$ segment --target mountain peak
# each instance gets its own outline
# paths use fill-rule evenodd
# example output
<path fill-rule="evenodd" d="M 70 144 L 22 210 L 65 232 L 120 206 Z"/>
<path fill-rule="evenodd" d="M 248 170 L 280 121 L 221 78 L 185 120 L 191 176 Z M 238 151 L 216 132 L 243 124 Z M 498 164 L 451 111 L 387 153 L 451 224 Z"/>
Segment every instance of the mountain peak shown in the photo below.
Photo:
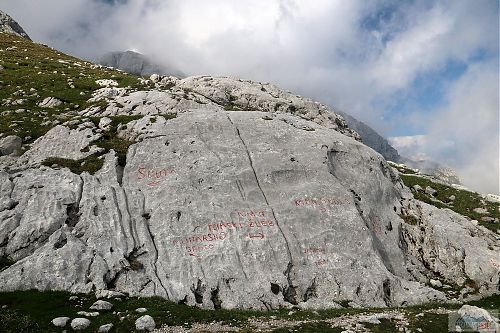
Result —
<path fill-rule="evenodd" d="M 14 19 L 4 12 L 0 10 L 0 32 L 5 32 L 15 34 L 17 35 L 25 38 L 31 40 L 27 33 L 24 30 Z"/>

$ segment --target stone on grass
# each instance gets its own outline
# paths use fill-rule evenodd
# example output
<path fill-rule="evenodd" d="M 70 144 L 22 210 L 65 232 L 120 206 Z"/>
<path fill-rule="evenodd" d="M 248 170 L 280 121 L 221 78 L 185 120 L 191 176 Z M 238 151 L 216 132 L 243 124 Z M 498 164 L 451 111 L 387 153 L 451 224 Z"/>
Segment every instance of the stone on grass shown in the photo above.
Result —
<path fill-rule="evenodd" d="M 54 97 L 46 97 L 42 102 L 38 103 L 38 106 L 44 108 L 53 108 L 61 105 L 62 103 L 63 102 Z"/>
<path fill-rule="evenodd" d="M 90 310 L 111 310 L 113 306 L 113 304 L 109 302 L 101 300 L 97 300 L 90 308 Z"/>
<path fill-rule="evenodd" d="M 70 319 L 69 317 L 57 317 L 52 320 L 52 324 L 57 327 L 65 327 L 67 323 Z"/>
<path fill-rule="evenodd" d="M 154 319 L 150 316 L 149 315 L 145 315 L 140 317 L 135 321 L 135 324 L 136 330 L 145 331 L 153 331 L 155 328 L 155 323 Z"/>
<path fill-rule="evenodd" d="M 71 327 L 73 330 L 78 331 L 84 330 L 89 327 L 91 322 L 88 319 L 84 318 L 76 318 L 71 321 Z"/>
<path fill-rule="evenodd" d="M 436 190 L 429 186 L 428 185 L 425 189 L 425 193 L 431 196 L 435 196 L 437 192 Z"/>
<path fill-rule="evenodd" d="M 139 313 L 143 313 L 147 311 L 147 309 L 142 307 L 141 308 L 137 308 L 135 311 Z"/>
<path fill-rule="evenodd" d="M 108 332 L 113 328 L 113 324 L 112 323 L 108 323 L 110 324 L 101 325 L 98 330 L 97 332 L 100 333 L 104 333 Z"/>

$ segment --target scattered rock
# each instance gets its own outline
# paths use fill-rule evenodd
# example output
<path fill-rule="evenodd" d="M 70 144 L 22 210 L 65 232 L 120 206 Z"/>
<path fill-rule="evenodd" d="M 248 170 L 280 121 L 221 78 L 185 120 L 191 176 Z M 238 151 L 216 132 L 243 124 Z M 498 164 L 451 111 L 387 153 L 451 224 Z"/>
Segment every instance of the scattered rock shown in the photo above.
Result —
<path fill-rule="evenodd" d="M 92 310 L 110 310 L 113 308 L 113 304 L 109 302 L 101 300 L 97 300 L 90 308 Z"/>
<path fill-rule="evenodd" d="M 111 127 L 112 120 L 111 119 L 107 117 L 104 117 L 100 119 L 98 127 L 101 129 L 106 131 L 110 129 Z"/>
<path fill-rule="evenodd" d="M 54 97 L 48 97 L 38 104 L 39 107 L 46 108 L 51 108 L 59 106 L 62 104 L 62 101 Z"/>
<path fill-rule="evenodd" d="M 78 315 L 88 317 L 94 317 L 99 315 L 99 312 L 92 312 L 81 311 L 77 312 Z"/>
<path fill-rule="evenodd" d="M 435 196 L 437 193 L 437 191 L 436 190 L 429 186 L 428 185 L 425 189 L 425 193 L 431 196 Z"/>
<path fill-rule="evenodd" d="M 479 214 L 488 214 L 488 210 L 484 208 L 480 207 L 473 209 L 473 211 Z"/>
<path fill-rule="evenodd" d="M 79 299 L 78 296 L 70 296 L 69 299 L 69 301 L 74 301 Z"/>
<path fill-rule="evenodd" d="M 8 155 L 19 152 L 22 146 L 22 140 L 21 138 L 17 136 L 12 135 L 6 137 L 2 139 L 0 139 L 0 156 Z"/>
<path fill-rule="evenodd" d="M 109 290 L 97 290 L 95 293 L 95 295 L 97 299 L 108 298 L 108 299 L 113 298 L 120 298 L 125 297 L 127 296 L 123 293 L 117 291 Z"/>
<path fill-rule="evenodd" d="M 147 309 L 145 308 L 137 308 L 135 311 L 139 313 L 143 313 L 147 311 Z"/>
<path fill-rule="evenodd" d="M 136 331 L 137 330 L 148 331 L 152 331 L 155 329 L 155 325 L 156 325 L 154 320 L 151 316 L 147 315 L 146 315 L 139 317 L 135 322 Z"/>
<path fill-rule="evenodd" d="M 89 327 L 91 322 L 88 319 L 84 318 L 76 318 L 71 321 L 71 327 L 73 330 L 78 331 L 84 330 Z"/>
<path fill-rule="evenodd" d="M 97 82 L 95 83 L 102 87 L 111 87 L 118 86 L 118 82 L 114 80 L 106 79 L 100 79 L 102 80 L 98 80 L 94 81 Z"/>
<path fill-rule="evenodd" d="M 112 323 L 108 323 L 110 324 L 101 325 L 98 330 L 97 332 L 100 333 L 104 333 L 108 332 L 113 328 L 113 324 Z"/>
<path fill-rule="evenodd" d="M 432 279 L 430 279 L 430 285 L 433 287 L 438 288 L 442 287 L 442 283 L 438 280 Z"/>
<path fill-rule="evenodd" d="M 422 191 L 422 187 L 421 186 L 417 184 L 418 185 L 414 185 L 413 188 L 413 190 L 416 192 Z"/>
<path fill-rule="evenodd" d="M 52 320 L 52 324 L 57 327 L 65 327 L 67 323 L 70 319 L 69 317 L 57 317 Z"/>
<path fill-rule="evenodd" d="M 481 216 L 481 221 L 486 222 L 494 222 L 495 220 L 495 218 L 488 216 L 483 216 L 482 218 Z"/>
<path fill-rule="evenodd" d="M 451 195 L 447 198 L 451 201 L 453 201 L 457 198 L 456 197 L 455 195 Z"/>

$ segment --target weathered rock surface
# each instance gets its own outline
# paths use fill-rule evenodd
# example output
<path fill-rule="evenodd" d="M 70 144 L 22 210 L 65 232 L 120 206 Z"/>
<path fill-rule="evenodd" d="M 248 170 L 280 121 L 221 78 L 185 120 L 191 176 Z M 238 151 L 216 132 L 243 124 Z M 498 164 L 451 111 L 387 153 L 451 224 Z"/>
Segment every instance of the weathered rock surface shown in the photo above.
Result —
<path fill-rule="evenodd" d="M 89 155 L 101 129 L 91 124 L 74 129 L 58 126 L 36 141 L 28 152 L 16 159 L 19 167 L 0 170 L 0 256 L 7 256 L 17 262 L 0 273 L 0 290 L 53 289 L 86 292 L 109 290 L 135 296 L 161 296 L 178 302 L 210 308 L 243 308 L 268 309 L 296 305 L 303 308 L 332 308 L 347 300 L 354 306 L 399 306 L 447 299 L 445 294 L 427 285 L 430 278 L 461 286 L 471 279 L 483 296 L 498 291 L 499 279 L 498 271 L 499 243 L 496 235 L 449 210 L 441 210 L 415 200 L 394 171 L 381 156 L 357 140 L 357 134 L 347 127 L 343 119 L 321 104 L 280 90 L 272 85 L 225 78 L 194 77 L 175 81 L 178 90 L 127 93 L 115 90 L 123 88 L 102 88 L 93 98 L 109 101 L 111 105 L 104 110 L 84 110 L 81 115 L 108 116 L 130 114 L 145 116 L 118 128 L 118 136 L 138 141 L 129 148 L 124 168 L 119 165 L 113 150 L 105 156 L 104 165 L 96 174 L 75 175 L 66 169 L 56 170 L 38 165 L 47 157 L 79 159 Z M 413 215 L 418 224 L 406 224 L 400 215 Z M 166 114 L 177 114 L 175 119 L 167 119 Z"/>
<path fill-rule="evenodd" d="M 19 36 L 23 37 L 30 40 L 30 38 L 28 35 L 18 23 L 14 20 L 9 15 L 2 11 L 0 11 L 0 32 L 4 32 L 18 35 Z"/>

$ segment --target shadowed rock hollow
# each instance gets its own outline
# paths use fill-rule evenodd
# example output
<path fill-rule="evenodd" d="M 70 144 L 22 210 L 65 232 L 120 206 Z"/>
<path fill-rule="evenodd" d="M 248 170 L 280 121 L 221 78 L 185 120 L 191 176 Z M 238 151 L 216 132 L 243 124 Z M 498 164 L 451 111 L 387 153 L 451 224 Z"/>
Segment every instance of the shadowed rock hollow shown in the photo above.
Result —
<path fill-rule="evenodd" d="M 107 87 L 94 91 L 91 100 L 106 104 L 83 109 L 74 122 L 56 126 L 34 142 L 22 156 L 0 156 L 0 254 L 16 262 L 0 272 L 0 290 L 61 289 L 76 292 L 89 292 L 108 289 L 143 296 L 157 295 L 178 302 L 210 308 L 270 309 L 296 305 L 306 308 L 332 308 L 348 302 L 351 306 L 376 307 L 407 305 L 447 299 L 447 293 L 430 287 L 429 279 L 436 279 L 470 293 L 491 294 L 498 289 L 498 240 L 495 234 L 451 211 L 432 207 L 415 199 L 383 157 L 357 140 L 357 134 L 348 128 L 343 119 L 325 106 L 266 84 L 227 78 L 193 77 L 182 80 L 153 76 L 155 87 L 145 91 L 131 91 L 126 88 Z M 113 149 L 103 155 L 104 165 L 94 175 L 84 172 L 78 175 L 68 169 L 39 165 L 47 158 L 83 159 L 103 150 L 93 144 L 111 130 L 109 117 L 136 115 L 136 119 L 121 123 L 116 130 L 119 138 L 135 140 L 126 153 L 126 163 L 121 163 Z M 97 117 L 99 125 L 89 120 L 89 116 Z"/>

